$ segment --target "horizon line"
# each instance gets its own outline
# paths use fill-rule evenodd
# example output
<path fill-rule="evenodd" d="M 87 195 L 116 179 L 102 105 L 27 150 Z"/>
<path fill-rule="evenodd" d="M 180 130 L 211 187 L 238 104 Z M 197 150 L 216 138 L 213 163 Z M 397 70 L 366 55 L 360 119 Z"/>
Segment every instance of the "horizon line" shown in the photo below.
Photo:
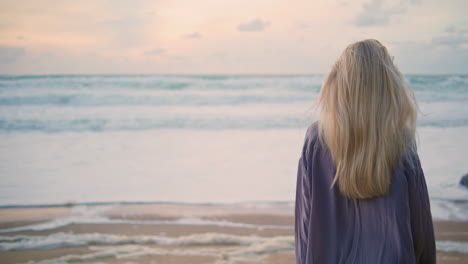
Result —
<path fill-rule="evenodd" d="M 0 73 L 0 77 L 12 77 L 35 76 L 304 76 L 325 75 L 329 73 L 38 73 L 12 74 L 8 74 Z M 468 75 L 468 73 L 401 73 L 404 75 L 464 75 Z"/>

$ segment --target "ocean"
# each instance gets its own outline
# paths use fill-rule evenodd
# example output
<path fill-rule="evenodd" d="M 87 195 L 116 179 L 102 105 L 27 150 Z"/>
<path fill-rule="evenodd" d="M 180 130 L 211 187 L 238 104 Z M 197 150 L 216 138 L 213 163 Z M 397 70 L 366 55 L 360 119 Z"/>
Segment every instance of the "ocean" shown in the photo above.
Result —
<path fill-rule="evenodd" d="M 251 203 L 294 203 L 297 165 L 306 129 L 313 118 L 310 109 L 317 97 L 325 75 L 49 75 L 45 76 L 0 76 L 0 207 L 87 204 L 142 203 L 160 202 L 208 204 Z M 418 122 L 419 153 L 429 189 L 434 219 L 468 220 L 468 189 L 459 185 L 460 178 L 468 172 L 468 160 L 465 152 L 468 148 L 468 75 L 405 75 L 407 80 L 414 90 L 421 110 Z"/>

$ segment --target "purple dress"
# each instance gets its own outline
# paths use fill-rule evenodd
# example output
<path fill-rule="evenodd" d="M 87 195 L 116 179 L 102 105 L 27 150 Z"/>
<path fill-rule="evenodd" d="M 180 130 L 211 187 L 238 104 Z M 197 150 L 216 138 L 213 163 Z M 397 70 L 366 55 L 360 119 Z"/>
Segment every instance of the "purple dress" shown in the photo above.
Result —
<path fill-rule="evenodd" d="M 295 209 L 295 251 L 297 264 L 354 264 L 436 263 L 436 254 L 434 232 L 426 183 L 417 153 L 413 151 L 407 154 L 399 164 L 393 173 L 389 193 L 381 197 L 370 199 L 348 199 L 340 193 L 337 185 L 330 189 L 331 184 L 336 170 L 329 152 L 326 146 L 322 145 L 318 139 L 318 128 L 316 122 L 308 128 L 298 166 Z"/>

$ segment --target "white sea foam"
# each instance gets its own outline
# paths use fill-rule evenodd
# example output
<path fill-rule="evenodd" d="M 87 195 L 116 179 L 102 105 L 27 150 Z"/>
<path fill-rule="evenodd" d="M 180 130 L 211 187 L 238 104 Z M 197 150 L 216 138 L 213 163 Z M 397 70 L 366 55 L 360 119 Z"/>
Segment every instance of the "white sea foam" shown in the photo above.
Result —
<path fill-rule="evenodd" d="M 62 256 L 58 258 L 39 261 L 30 261 L 26 263 L 49 264 L 60 264 L 81 262 L 94 261 L 106 258 L 131 259 L 148 256 L 174 255 L 177 256 L 216 256 L 218 249 L 205 249 L 189 250 L 191 249 L 183 250 L 171 250 L 160 248 L 137 245 L 121 245 L 123 246 L 101 247 L 94 246 L 89 248 L 94 252 L 78 255 L 75 254 Z"/>
<path fill-rule="evenodd" d="M 468 201 L 459 201 L 461 202 L 453 201 L 435 200 L 431 200 L 431 207 L 432 215 L 437 219 L 441 218 L 445 220 L 464 221 L 468 221 Z"/>
<path fill-rule="evenodd" d="M 253 235 L 247 236 L 219 233 L 202 233 L 176 237 L 158 236 L 132 236 L 96 233 L 87 233 L 77 234 L 70 232 L 60 232 L 44 236 L 17 235 L 15 236 L 0 236 L 0 251 L 45 249 L 70 247 L 79 246 L 104 245 L 108 246 L 119 245 L 155 245 L 178 246 L 216 246 L 220 245 L 231 246 L 243 246 L 243 248 L 230 251 L 231 256 L 259 254 L 290 250 L 294 249 L 294 236 L 288 236 L 262 237 Z M 468 242 L 458 241 L 436 241 L 437 249 L 441 251 L 453 252 L 468 253 Z"/>
<path fill-rule="evenodd" d="M 251 260 L 256 257 L 261 257 L 261 255 L 253 255 L 245 256 L 233 255 L 229 252 L 233 249 L 225 248 L 202 248 L 198 247 L 195 249 L 168 249 L 139 245 L 122 245 L 120 246 L 94 246 L 89 248 L 94 252 L 78 255 L 66 255 L 58 258 L 39 261 L 29 261 L 28 264 L 60 264 L 80 262 L 95 261 L 108 258 L 125 259 L 131 260 L 137 258 L 149 256 L 208 256 L 215 257 L 215 264 L 225 264 L 238 263 L 239 260 Z"/>
<path fill-rule="evenodd" d="M 28 225 L 5 229 L 0 229 L 0 233 L 5 233 L 30 230 L 37 231 L 51 230 L 62 227 L 72 224 L 90 224 L 103 223 L 107 223 L 111 220 L 109 218 L 101 215 L 104 212 L 112 208 L 112 204 L 108 206 L 77 206 L 73 207 L 71 215 L 64 216 L 55 218 L 48 221 L 35 224 Z"/>
<path fill-rule="evenodd" d="M 154 224 L 163 225 L 180 225 L 203 226 L 216 226 L 236 228 L 254 228 L 259 230 L 268 229 L 293 229 L 293 226 L 287 225 L 265 225 L 242 223 L 220 220 L 214 220 L 204 219 L 197 217 L 183 217 L 173 220 L 141 220 L 119 219 L 112 219 L 102 215 L 106 211 L 114 207 L 111 205 L 109 206 L 76 206 L 73 210 L 74 214 L 68 216 L 60 217 L 41 223 L 28 225 L 5 229 L 0 229 L 0 233 L 7 233 L 30 230 L 39 231 L 51 230 L 73 224 L 137 224 L 150 225 Z"/>
<path fill-rule="evenodd" d="M 109 234 L 91 233 L 76 234 L 71 232 L 60 232 L 51 234 L 47 236 L 30 236 L 26 235 L 10 236 L 0 236 L 0 251 L 19 250 L 46 249 L 78 246 L 93 245 L 112 245 L 133 244 L 142 245 L 147 244 L 160 245 L 183 246 L 197 245 L 200 246 L 227 245 L 248 246 L 259 245 L 264 245 L 266 250 L 273 250 L 276 246 L 281 244 L 283 249 L 286 242 L 294 239 L 290 236 L 278 237 L 272 237 L 246 236 L 218 233 L 203 233 L 177 237 L 157 236 L 130 236 Z M 263 248 L 253 247 L 248 250 L 254 252 L 261 252 Z"/>
<path fill-rule="evenodd" d="M 106 258 L 134 258 L 157 255 L 192 256 L 213 256 L 217 258 L 217 263 L 231 263 L 231 261 L 253 257 L 257 257 L 270 253 L 294 250 L 294 236 L 263 237 L 253 236 L 245 236 L 217 233 L 205 233 L 176 237 L 154 236 L 126 236 L 94 233 L 90 234 L 56 233 L 48 236 L 28 236 L 0 237 L 0 250 L 25 250 L 58 248 L 78 246 L 88 246 L 93 252 L 80 255 L 68 255 L 53 259 L 29 263 L 61 263 L 91 261 Z M 468 242 L 448 241 L 436 241 L 438 251 L 468 253 Z M 159 247 L 157 246 L 180 246 L 177 248 Z M 197 246 L 196 248 L 182 246 Z"/>
<path fill-rule="evenodd" d="M 468 254 L 468 242 L 464 241 L 436 241 L 436 245 L 437 249 L 438 250 L 446 252 L 456 252 L 461 253 Z"/>

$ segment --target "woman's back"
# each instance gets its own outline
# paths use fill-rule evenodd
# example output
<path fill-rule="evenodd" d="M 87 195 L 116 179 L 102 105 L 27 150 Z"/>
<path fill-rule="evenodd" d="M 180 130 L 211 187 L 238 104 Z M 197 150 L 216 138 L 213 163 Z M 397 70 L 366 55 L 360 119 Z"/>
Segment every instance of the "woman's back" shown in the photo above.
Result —
<path fill-rule="evenodd" d="M 298 169 L 295 220 L 296 256 L 298 264 L 315 264 L 338 263 L 349 264 L 384 263 L 435 263 L 435 242 L 427 188 L 415 146 L 417 104 L 412 90 L 394 63 L 385 46 L 373 38 L 349 44 L 334 64 L 321 89 L 317 106 L 320 110 L 319 121 L 311 125 L 307 131 Z"/>
<path fill-rule="evenodd" d="M 413 151 L 408 152 L 393 170 L 389 192 L 385 195 L 376 198 L 366 199 L 348 198 L 341 193 L 337 185 L 331 186 L 336 172 L 336 168 L 327 146 L 319 140 L 317 122 L 308 127 L 298 169 L 297 180 L 295 218 L 296 257 L 298 264 L 311 263 L 324 264 L 329 263 L 358 264 L 371 263 L 389 264 L 400 263 L 435 263 L 435 250 L 434 233 L 426 184 L 417 153 Z"/>

